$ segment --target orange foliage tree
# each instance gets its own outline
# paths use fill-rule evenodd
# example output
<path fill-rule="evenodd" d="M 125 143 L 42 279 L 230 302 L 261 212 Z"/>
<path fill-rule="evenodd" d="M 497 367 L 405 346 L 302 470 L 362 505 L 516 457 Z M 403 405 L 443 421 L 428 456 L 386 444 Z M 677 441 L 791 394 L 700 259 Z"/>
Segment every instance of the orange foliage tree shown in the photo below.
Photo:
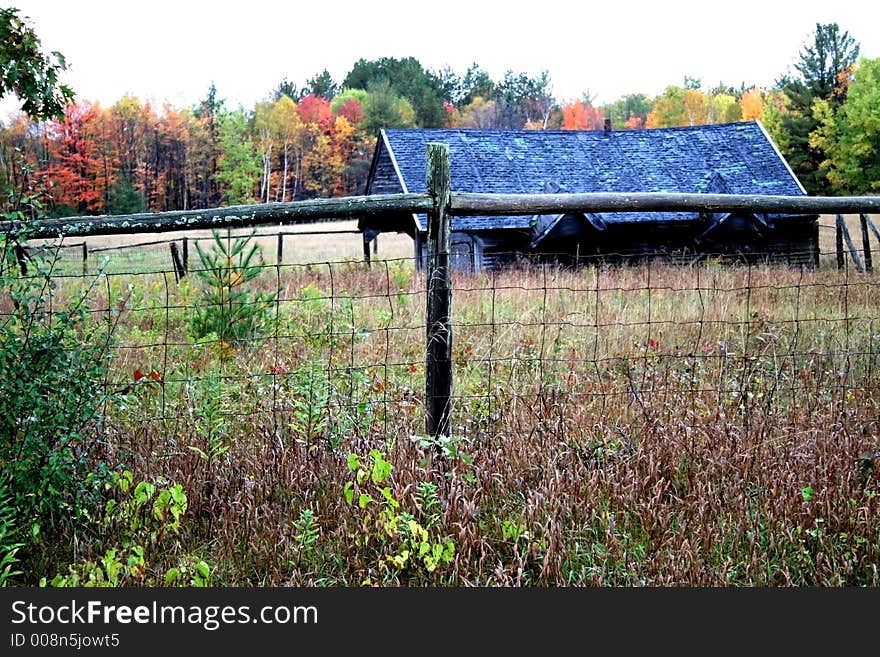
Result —
<path fill-rule="evenodd" d="M 53 182 L 52 197 L 54 204 L 76 214 L 94 213 L 103 209 L 106 199 L 106 192 L 115 179 L 116 163 L 112 155 L 106 151 L 99 151 L 97 136 L 104 133 L 100 106 L 85 102 L 68 105 L 64 119 L 47 122 L 43 135 L 44 145 L 47 156 L 47 165 L 42 173 Z"/>
<path fill-rule="evenodd" d="M 742 119 L 746 121 L 759 119 L 763 113 L 764 109 L 764 101 L 762 92 L 758 88 L 754 87 L 741 94 L 740 105 L 742 109 Z"/>
<path fill-rule="evenodd" d="M 561 108 L 563 120 L 562 127 L 565 130 L 594 130 L 601 129 L 604 124 L 604 118 L 602 110 L 585 103 L 579 99 Z"/>

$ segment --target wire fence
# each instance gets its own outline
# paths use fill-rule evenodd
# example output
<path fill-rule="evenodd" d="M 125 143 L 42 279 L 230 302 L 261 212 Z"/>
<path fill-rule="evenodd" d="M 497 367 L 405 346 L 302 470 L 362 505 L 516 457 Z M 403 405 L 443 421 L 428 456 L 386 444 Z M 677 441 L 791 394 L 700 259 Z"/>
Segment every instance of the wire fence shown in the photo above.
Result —
<path fill-rule="evenodd" d="M 503 270 L 453 274 L 452 337 L 452 440 L 489 440 L 534 433 L 620 451 L 651 433 L 696 440 L 701 425 L 712 424 L 732 436 L 788 437 L 820 432 L 833 424 L 860 436 L 877 435 L 880 337 L 880 293 L 876 276 L 836 266 L 836 253 L 822 252 L 819 269 L 804 269 L 710 256 L 686 266 L 643 256 L 629 263 L 584 260 L 575 268 L 523 260 Z M 89 300 L 91 317 L 114 326 L 104 432 L 122 443 L 170 458 L 190 448 L 203 453 L 246 435 L 271 443 L 302 443 L 315 450 L 383 438 L 424 440 L 426 303 L 425 280 L 411 257 L 374 259 L 369 266 L 353 257 L 343 261 L 286 262 L 270 252 L 272 238 L 258 246 L 252 279 L 238 287 L 243 297 L 218 301 L 204 263 L 192 254 L 184 278 L 169 256 L 171 240 L 91 248 L 84 268 L 81 242 L 58 247 L 53 273 L 57 303 L 89 281 L 97 285 Z M 232 308 L 223 321 L 235 321 L 244 306 L 260 309 L 245 333 L 204 330 L 204 317 L 220 312 L 224 303 Z"/>

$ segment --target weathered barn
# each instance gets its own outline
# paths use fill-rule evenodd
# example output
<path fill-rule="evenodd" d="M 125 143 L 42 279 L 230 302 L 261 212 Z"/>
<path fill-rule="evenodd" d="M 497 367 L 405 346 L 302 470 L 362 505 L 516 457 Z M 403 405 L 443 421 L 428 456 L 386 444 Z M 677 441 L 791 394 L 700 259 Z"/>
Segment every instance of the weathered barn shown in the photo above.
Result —
<path fill-rule="evenodd" d="M 383 129 L 378 137 L 365 194 L 425 192 L 426 145 L 430 142 L 447 143 L 450 149 L 452 191 L 493 193 L 598 192 L 652 192 L 802 195 L 807 194 L 759 121 L 665 129 L 574 131 L 524 131 L 461 129 Z M 755 213 L 615 212 L 532 216 L 452 217 L 454 267 L 460 269 L 493 269 L 523 257 L 565 263 L 581 258 L 668 254 L 691 260 L 707 254 L 727 254 L 752 260 L 770 260 L 808 266 L 818 264 L 818 216 Z M 417 262 L 423 262 L 427 227 L 425 214 L 402 218 L 378 216 L 360 219 L 359 226 L 367 240 L 389 230 L 412 236 Z"/>

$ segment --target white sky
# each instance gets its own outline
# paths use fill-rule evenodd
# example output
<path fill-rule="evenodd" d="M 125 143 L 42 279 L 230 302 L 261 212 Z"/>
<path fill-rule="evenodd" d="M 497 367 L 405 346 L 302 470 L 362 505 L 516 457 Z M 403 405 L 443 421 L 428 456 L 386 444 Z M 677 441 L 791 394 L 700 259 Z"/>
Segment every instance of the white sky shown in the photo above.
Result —
<path fill-rule="evenodd" d="M 61 50 L 71 66 L 65 78 L 79 98 L 110 106 L 127 93 L 153 103 L 187 107 L 203 99 L 212 81 L 228 107 L 250 107 L 271 93 L 284 77 L 302 87 L 308 78 L 326 68 L 339 83 L 358 59 L 415 56 L 425 68 L 437 71 L 446 64 L 461 75 L 475 61 L 497 81 L 507 69 L 532 75 L 548 70 L 556 99 L 569 102 L 588 90 L 599 105 L 639 91 L 653 97 L 670 84 L 682 85 L 685 75 L 702 79 L 705 90 L 717 84 L 771 86 L 779 76 L 790 70 L 817 23 L 836 22 L 860 43 L 862 57 L 880 58 L 880 3 L 876 0 L 736 0 L 725 2 L 682 0 L 549 1 L 413 0 L 248 0 L 244 2 L 177 0 L 8 0 L 29 18 L 46 50 Z M 17 107 L 13 98 L 0 101 L 0 118 Z"/>

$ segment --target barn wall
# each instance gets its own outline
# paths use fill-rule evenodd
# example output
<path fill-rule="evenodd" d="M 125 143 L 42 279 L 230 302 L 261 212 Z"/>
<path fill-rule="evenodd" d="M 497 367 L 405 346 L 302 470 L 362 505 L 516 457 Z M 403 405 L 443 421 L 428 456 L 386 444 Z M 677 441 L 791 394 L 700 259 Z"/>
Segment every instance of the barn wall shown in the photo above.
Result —
<path fill-rule="evenodd" d="M 396 194 L 405 192 L 398 177 L 388 151 L 383 146 L 379 151 L 373 176 L 368 182 L 366 195 L 381 194 Z M 415 220 L 403 220 L 399 217 L 378 215 L 370 217 L 364 217 L 358 222 L 361 230 L 374 229 L 384 232 L 396 232 L 408 234 L 415 239 Z"/>
<path fill-rule="evenodd" d="M 367 191 L 367 195 L 378 194 L 403 193 L 403 187 L 398 177 L 389 153 L 383 146 L 380 150 L 378 157 L 374 174 Z"/>

